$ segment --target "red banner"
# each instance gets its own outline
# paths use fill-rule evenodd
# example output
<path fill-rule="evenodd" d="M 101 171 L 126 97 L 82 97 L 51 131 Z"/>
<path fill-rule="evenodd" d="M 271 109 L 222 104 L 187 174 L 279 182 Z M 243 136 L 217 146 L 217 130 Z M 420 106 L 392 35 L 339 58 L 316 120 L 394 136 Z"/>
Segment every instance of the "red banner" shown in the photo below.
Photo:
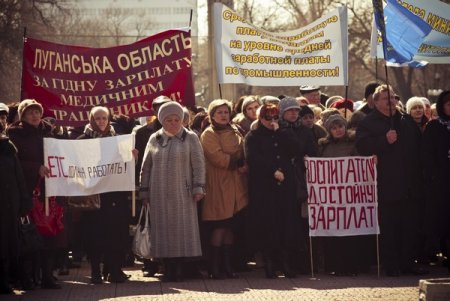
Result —
<path fill-rule="evenodd" d="M 24 58 L 22 82 L 22 98 L 34 98 L 43 105 L 45 116 L 54 116 L 60 125 L 79 126 L 87 124 L 90 109 L 94 106 L 107 106 L 112 114 L 122 114 L 132 117 L 148 116 L 152 114 L 151 104 L 153 99 L 160 95 L 166 95 L 184 105 L 195 105 L 191 68 L 191 45 L 190 32 L 179 30 L 169 30 L 136 42 L 132 44 L 108 48 L 90 48 L 58 44 L 27 38 L 24 44 Z"/>

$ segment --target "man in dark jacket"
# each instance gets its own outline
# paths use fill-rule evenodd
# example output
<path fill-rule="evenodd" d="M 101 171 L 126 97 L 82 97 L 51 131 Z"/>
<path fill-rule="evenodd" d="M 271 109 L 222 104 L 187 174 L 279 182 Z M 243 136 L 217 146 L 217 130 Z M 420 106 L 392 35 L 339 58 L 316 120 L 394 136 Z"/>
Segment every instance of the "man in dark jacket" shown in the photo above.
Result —
<path fill-rule="evenodd" d="M 414 265 L 418 249 L 417 245 L 418 239 L 417 226 L 419 218 L 419 204 L 418 197 L 423 195 L 420 160 L 420 134 L 409 118 L 397 111 L 396 107 L 398 102 L 392 89 L 384 84 L 375 89 L 374 98 L 375 109 L 362 120 L 356 131 L 356 144 L 358 152 L 362 155 L 377 155 L 377 171 L 379 218 L 381 237 L 381 253 L 383 265 L 388 276 L 399 276 L 400 272 L 406 273 L 421 274 L 427 272 Z"/>
<path fill-rule="evenodd" d="M 149 139 L 151 135 L 157 131 L 162 128 L 160 121 L 156 118 L 154 120 L 147 124 L 141 127 L 136 131 L 135 142 L 135 147 L 138 151 L 138 159 L 136 164 L 135 175 L 136 176 L 135 181 L 136 185 L 139 186 L 140 179 L 140 175 L 141 167 L 146 146 Z M 143 273 L 144 277 L 152 277 L 157 272 L 157 268 L 156 264 L 145 258 L 144 262 Z M 162 104 L 166 103 L 172 100 L 166 96 L 162 95 L 154 99 L 152 103 L 152 108 L 155 115 L 156 116 L 158 115 L 158 111 Z"/>

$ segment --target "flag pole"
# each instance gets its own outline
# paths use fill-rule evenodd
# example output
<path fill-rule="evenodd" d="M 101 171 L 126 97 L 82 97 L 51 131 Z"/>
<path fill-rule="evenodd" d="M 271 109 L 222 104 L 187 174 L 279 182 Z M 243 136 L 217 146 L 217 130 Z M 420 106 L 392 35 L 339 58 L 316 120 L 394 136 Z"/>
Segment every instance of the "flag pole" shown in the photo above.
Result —
<path fill-rule="evenodd" d="M 377 277 L 380 278 L 380 261 L 379 244 L 379 234 L 377 234 L 376 237 L 376 246 L 377 262 Z"/>
<path fill-rule="evenodd" d="M 345 99 L 347 102 L 348 98 L 348 82 L 347 85 L 345 87 Z M 347 119 L 347 108 L 344 108 L 344 118 Z"/>
<path fill-rule="evenodd" d="M 222 99 L 222 94 L 221 85 L 219 82 L 218 87 L 219 85 L 219 91 L 220 99 Z"/>
<path fill-rule="evenodd" d="M 24 97 L 23 96 L 23 73 L 24 63 L 25 61 L 23 53 L 24 53 L 24 48 L 27 35 L 27 27 L 24 27 L 23 40 L 22 57 L 22 64 L 21 81 L 20 97 L 20 101 L 22 101 Z"/>
<path fill-rule="evenodd" d="M 193 14 L 193 9 L 191 9 L 190 12 L 189 28 L 190 31 L 191 28 Z"/>
<path fill-rule="evenodd" d="M 312 238 L 309 234 L 309 241 L 310 257 L 311 274 L 311 278 L 314 278 L 314 268 L 313 259 L 312 242 Z"/>

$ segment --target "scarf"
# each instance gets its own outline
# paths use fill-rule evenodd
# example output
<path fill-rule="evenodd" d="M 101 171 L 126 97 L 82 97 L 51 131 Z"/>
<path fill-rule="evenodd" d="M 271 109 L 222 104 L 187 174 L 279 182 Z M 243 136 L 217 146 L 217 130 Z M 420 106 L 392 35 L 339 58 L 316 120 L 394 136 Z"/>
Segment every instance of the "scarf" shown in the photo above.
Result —
<path fill-rule="evenodd" d="M 84 131 L 83 133 L 87 136 L 93 138 L 99 138 L 104 137 L 115 136 L 116 134 L 114 128 L 109 125 L 108 126 L 105 130 L 106 131 L 101 132 L 98 128 L 96 129 L 93 128 L 91 124 L 87 124 L 85 127 Z"/>

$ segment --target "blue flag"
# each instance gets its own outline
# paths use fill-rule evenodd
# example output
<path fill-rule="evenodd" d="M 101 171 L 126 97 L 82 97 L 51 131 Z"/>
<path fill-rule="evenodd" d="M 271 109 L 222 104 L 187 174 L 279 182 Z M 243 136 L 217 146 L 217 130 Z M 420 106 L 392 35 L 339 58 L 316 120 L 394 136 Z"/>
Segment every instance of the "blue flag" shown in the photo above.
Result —
<path fill-rule="evenodd" d="M 385 60 L 391 63 L 398 64 L 407 64 L 411 67 L 421 67 L 426 65 L 422 62 L 413 61 L 413 57 L 417 52 L 425 37 L 431 32 L 432 28 L 428 23 L 402 6 L 395 0 L 388 0 L 388 4 L 384 9 L 384 19 L 382 11 L 380 12 L 381 1 L 373 0 L 374 6 L 376 24 L 378 29 L 381 33 L 383 41 L 383 45 Z"/>

